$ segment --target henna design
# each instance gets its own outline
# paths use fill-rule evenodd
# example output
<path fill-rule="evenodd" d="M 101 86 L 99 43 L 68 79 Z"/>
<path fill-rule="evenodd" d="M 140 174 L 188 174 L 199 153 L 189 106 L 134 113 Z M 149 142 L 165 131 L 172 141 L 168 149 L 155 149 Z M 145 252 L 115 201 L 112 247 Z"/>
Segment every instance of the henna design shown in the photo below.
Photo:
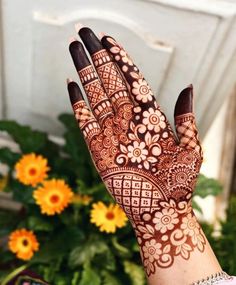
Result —
<path fill-rule="evenodd" d="M 203 232 L 195 217 L 194 213 L 192 211 L 191 207 L 187 201 L 180 201 L 178 202 L 174 199 L 169 199 L 164 201 L 160 200 L 156 209 L 152 214 L 148 213 L 143 213 L 142 216 L 143 224 L 139 224 L 135 227 L 138 242 L 141 248 L 141 255 L 148 275 L 155 272 L 155 266 L 166 268 L 172 265 L 174 261 L 174 256 L 180 256 L 185 259 L 189 258 L 191 252 L 196 248 L 201 252 L 204 250 L 205 240 Z M 189 192 L 187 199 L 192 195 Z"/>
<path fill-rule="evenodd" d="M 70 95 L 73 99 L 72 103 L 75 114 L 85 138 L 97 169 L 101 176 L 109 192 L 126 213 L 134 228 L 141 251 L 141 256 L 148 276 L 154 273 L 157 267 L 166 268 L 173 264 L 175 256 L 180 256 L 185 259 L 189 259 L 191 252 L 195 250 L 204 251 L 205 241 L 204 235 L 192 211 L 191 199 L 202 160 L 202 153 L 194 117 L 191 108 L 186 108 L 180 112 L 181 99 L 190 100 L 192 93 L 192 86 L 182 91 L 176 105 L 175 121 L 178 140 L 175 136 L 164 114 L 160 109 L 150 88 L 141 73 L 121 46 L 113 38 L 105 36 L 100 42 L 89 28 L 82 28 L 79 33 L 90 53 L 98 76 L 90 64 L 81 64 L 77 62 L 77 57 L 85 57 L 85 52 L 77 44 L 76 57 L 72 50 L 72 55 L 91 107 L 92 113 L 88 108 L 77 85 L 73 82 L 68 85 Z M 103 105 L 104 102 L 110 102 L 111 106 L 107 104 Z"/>

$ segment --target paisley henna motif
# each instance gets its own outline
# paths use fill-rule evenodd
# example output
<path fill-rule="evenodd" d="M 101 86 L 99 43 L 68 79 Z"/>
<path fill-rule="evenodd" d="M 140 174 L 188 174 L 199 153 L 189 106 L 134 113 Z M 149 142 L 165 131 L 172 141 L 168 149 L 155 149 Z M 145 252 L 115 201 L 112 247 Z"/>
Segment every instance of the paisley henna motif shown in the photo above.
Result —
<path fill-rule="evenodd" d="M 192 251 L 197 250 L 204 252 L 205 238 L 192 210 L 191 199 L 202 160 L 202 152 L 198 137 L 194 116 L 191 110 L 178 113 L 178 105 L 175 114 L 176 129 L 178 140 L 175 136 L 164 114 L 159 107 L 151 90 L 141 73 L 124 50 L 113 38 L 105 36 L 100 42 L 89 28 L 82 28 L 80 34 L 90 54 L 95 67 L 94 69 L 89 61 L 79 42 L 72 43 L 70 48 L 73 59 L 89 101 L 91 112 L 87 106 L 77 85 L 72 81 L 68 86 L 71 99 L 76 118 L 83 133 L 95 164 L 109 192 L 123 209 L 127 215 L 134 228 L 141 251 L 141 256 L 148 275 L 154 273 L 157 267 L 166 268 L 173 264 L 175 256 L 180 256 L 185 259 L 189 258 Z M 180 98 L 192 96 L 192 87 L 188 87 L 180 94 Z M 78 61 L 79 56 L 84 60 Z"/>

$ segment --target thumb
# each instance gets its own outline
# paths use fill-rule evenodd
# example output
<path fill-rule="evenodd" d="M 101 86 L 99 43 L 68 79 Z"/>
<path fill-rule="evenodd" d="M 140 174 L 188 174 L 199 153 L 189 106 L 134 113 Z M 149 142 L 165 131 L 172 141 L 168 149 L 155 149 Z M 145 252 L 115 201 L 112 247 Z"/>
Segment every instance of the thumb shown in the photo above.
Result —
<path fill-rule="evenodd" d="M 193 113 L 193 88 L 192 84 L 183 90 L 182 90 L 177 100 L 174 113 L 175 121 L 176 132 L 179 140 L 179 144 L 180 146 L 185 148 L 186 149 L 193 149 L 197 151 L 200 155 L 202 158 L 202 151 L 200 143 L 198 137 L 198 131 L 196 126 L 195 117 Z"/>

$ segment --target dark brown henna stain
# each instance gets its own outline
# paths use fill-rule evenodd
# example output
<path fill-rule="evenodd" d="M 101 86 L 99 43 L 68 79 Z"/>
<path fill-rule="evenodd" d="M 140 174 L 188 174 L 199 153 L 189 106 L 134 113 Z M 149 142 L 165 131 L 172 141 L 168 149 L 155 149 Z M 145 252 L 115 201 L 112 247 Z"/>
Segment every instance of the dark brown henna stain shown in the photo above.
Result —
<path fill-rule="evenodd" d="M 191 199 L 202 160 L 202 154 L 200 144 L 198 139 L 194 116 L 191 112 L 177 114 L 175 119 L 178 137 L 181 139 L 179 144 L 176 139 L 165 116 L 161 111 L 148 85 L 124 50 L 113 39 L 106 37 L 109 44 L 109 52 L 124 74 L 131 87 L 128 96 L 133 97 L 138 105 L 133 105 L 129 102 L 125 104 L 120 104 L 113 116 L 106 117 L 99 133 L 88 138 L 88 133 L 84 133 L 95 164 L 109 192 L 123 209 L 134 227 L 141 250 L 141 254 L 147 275 L 154 274 L 156 267 L 167 268 L 173 264 L 175 256 L 180 256 L 185 259 L 189 259 L 191 252 L 196 249 L 203 252 L 205 244 L 204 235 L 192 211 Z M 123 91 L 128 93 L 120 76 L 120 85 L 117 84 L 119 77 L 119 69 L 115 70 L 110 58 L 105 50 L 100 50 L 91 55 L 108 97 L 112 102 L 112 95 L 115 94 L 118 102 L 123 100 Z M 94 70 L 86 68 L 80 72 L 81 80 L 89 97 L 90 105 L 94 106 L 91 98 L 99 96 L 100 91 L 88 90 L 84 82 L 94 77 Z M 74 108 L 76 117 L 83 116 L 83 110 Z M 109 86 L 113 76 L 115 81 L 112 87 Z M 105 75 L 104 68 L 108 68 Z M 190 111 L 188 105 L 185 110 Z"/>

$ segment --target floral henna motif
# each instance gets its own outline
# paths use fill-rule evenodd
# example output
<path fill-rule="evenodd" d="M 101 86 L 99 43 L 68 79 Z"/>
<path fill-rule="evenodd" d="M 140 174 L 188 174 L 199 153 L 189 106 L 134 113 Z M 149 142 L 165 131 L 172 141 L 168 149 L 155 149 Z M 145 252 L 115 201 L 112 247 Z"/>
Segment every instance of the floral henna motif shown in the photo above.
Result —
<path fill-rule="evenodd" d="M 85 101 L 81 99 L 73 105 L 75 115 L 86 140 L 94 162 L 109 192 L 123 209 L 133 226 L 141 249 L 141 256 L 148 275 L 154 273 L 157 267 L 166 268 L 173 264 L 175 256 L 180 256 L 185 259 L 189 258 L 192 251 L 196 249 L 203 252 L 205 243 L 205 238 L 192 210 L 191 199 L 202 160 L 202 154 L 193 113 L 189 112 L 175 117 L 176 128 L 179 142 L 176 138 L 165 116 L 160 109 L 146 81 L 125 51 L 111 37 L 106 37 L 102 42 L 104 46 L 91 55 L 96 70 L 102 82 L 101 86 L 91 66 L 78 72 L 82 82 L 88 81 L 87 85 L 83 82 L 92 110 L 99 110 L 95 117 L 89 115 L 89 109 L 85 105 Z M 112 102 L 113 111 L 108 104 L 104 105 L 102 101 Z M 96 118 L 100 118 L 102 113 L 103 120 L 96 125 Z M 99 85 L 97 89 L 93 87 L 95 83 Z M 128 92 L 126 82 L 130 87 Z M 88 73 L 90 67 L 91 74 Z"/>
<path fill-rule="evenodd" d="M 180 256 L 185 259 L 189 259 L 191 252 L 196 248 L 201 252 L 203 252 L 206 243 L 203 232 L 192 210 L 192 208 L 188 201 L 177 201 L 171 198 L 167 200 L 159 200 L 156 209 L 153 213 L 143 213 L 142 218 L 143 224 L 139 223 L 135 228 L 137 239 L 141 249 L 141 256 L 148 276 L 155 271 L 155 267 L 167 268 L 173 264 L 175 256 Z M 187 194 L 187 199 L 191 199 L 191 194 Z"/>

